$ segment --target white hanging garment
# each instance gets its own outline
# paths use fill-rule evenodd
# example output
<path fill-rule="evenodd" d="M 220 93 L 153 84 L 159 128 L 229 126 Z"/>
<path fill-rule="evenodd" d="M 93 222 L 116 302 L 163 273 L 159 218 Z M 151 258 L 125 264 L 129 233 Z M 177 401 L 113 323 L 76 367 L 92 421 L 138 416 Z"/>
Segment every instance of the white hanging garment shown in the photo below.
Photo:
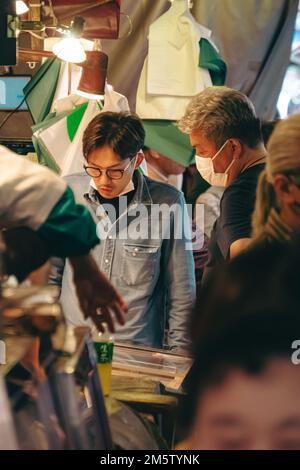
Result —
<path fill-rule="evenodd" d="M 149 45 L 147 75 L 147 93 L 157 95 L 184 96 L 194 96 L 198 91 L 200 87 L 204 87 L 205 83 L 203 79 L 201 71 L 198 66 L 199 60 L 199 42 L 201 37 L 210 38 L 211 31 L 198 24 L 191 14 L 184 0 L 174 0 L 174 2 L 169 10 L 151 25 L 149 31 Z"/>
<path fill-rule="evenodd" d="M 185 0 L 174 0 L 170 9 L 150 26 L 149 33 L 149 51 L 143 67 L 138 88 L 136 110 L 140 117 L 146 119 L 161 119 L 176 120 L 182 117 L 190 98 L 212 84 L 209 71 L 198 66 L 199 60 L 199 42 L 201 38 L 205 38 L 213 44 L 210 38 L 211 31 L 197 23 L 189 11 Z"/>
<path fill-rule="evenodd" d="M 69 146 L 61 164 L 61 175 L 64 176 L 83 171 L 84 158 L 82 151 L 82 139 L 84 131 L 94 117 L 102 112 L 109 111 L 119 112 L 122 111 L 129 111 L 129 105 L 126 97 L 116 92 L 108 84 L 105 91 L 104 106 L 102 110 L 99 107 L 99 102 L 90 100 L 87 108 L 81 121 L 73 141 Z"/>
<path fill-rule="evenodd" d="M 85 129 L 91 120 L 98 114 L 104 111 L 113 111 L 117 112 L 124 111 L 129 111 L 129 105 L 126 97 L 114 91 L 111 86 L 106 85 L 105 94 L 105 103 L 102 109 L 97 101 L 90 100 L 82 118 L 73 140 L 71 142 L 67 127 L 67 117 L 62 111 L 72 111 L 77 106 L 88 101 L 84 98 L 76 95 L 72 95 L 57 101 L 54 105 L 59 114 L 62 113 L 62 118 L 49 127 L 36 131 L 34 135 L 44 150 L 60 169 L 62 176 L 69 174 L 83 171 L 82 137 Z"/>
<path fill-rule="evenodd" d="M 31 163 L 26 159 L 12 152 L 5 147 L 0 145 L 0 229 L 7 228 L 14 226 L 26 226 L 36 230 L 43 224 L 51 211 L 66 189 L 66 183 L 47 169 L 39 165 Z"/>

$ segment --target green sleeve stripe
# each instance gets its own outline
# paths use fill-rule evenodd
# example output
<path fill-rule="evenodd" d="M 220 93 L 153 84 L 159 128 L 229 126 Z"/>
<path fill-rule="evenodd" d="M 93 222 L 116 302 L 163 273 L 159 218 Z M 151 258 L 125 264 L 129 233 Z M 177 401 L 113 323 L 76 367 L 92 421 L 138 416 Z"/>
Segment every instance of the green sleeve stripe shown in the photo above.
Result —
<path fill-rule="evenodd" d="M 95 246 L 99 243 L 99 239 L 96 233 L 96 226 L 91 215 L 86 207 L 75 202 L 72 190 L 68 187 L 58 202 L 52 210 L 44 224 L 39 228 L 38 232 L 41 237 L 46 240 L 50 248 L 52 256 L 63 257 L 67 257 L 85 255 Z"/>

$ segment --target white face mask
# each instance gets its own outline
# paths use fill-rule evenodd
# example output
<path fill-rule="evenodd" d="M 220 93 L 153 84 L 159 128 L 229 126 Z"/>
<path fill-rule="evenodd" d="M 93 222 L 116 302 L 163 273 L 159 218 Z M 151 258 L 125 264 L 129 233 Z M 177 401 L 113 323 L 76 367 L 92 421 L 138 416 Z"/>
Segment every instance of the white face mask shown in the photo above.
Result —
<path fill-rule="evenodd" d="M 231 167 L 235 161 L 235 159 L 230 163 L 228 167 L 224 173 L 216 173 L 213 165 L 213 161 L 219 154 L 224 148 L 228 141 L 227 139 L 223 145 L 214 156 L 210 158 L 206 157 L 203 157 L 196 155 L 196 165 L 199 172 L 204 179 L 213 186 L 219 186 L 224 187 L 227 185 L 228 177 L 228 173 Z"/>

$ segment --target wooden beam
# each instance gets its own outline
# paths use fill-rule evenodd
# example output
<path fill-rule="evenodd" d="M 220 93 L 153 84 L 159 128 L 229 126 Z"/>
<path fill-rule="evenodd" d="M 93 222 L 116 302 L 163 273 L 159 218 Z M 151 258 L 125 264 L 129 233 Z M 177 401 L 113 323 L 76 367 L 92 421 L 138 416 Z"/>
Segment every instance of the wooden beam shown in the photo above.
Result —
<path fill-rule="evenodd" d="M 30 0 L 29 5 L 29 11 L 28 16 L 30 21 L 41 21 L 41 1 L 39 0 Z M 33 36 L 31 36 L 31 49 L 34 50 L 42 50 L 43 48 L 43 43 L 44 41 Z"/>
<path fill-rule="evenodd" d="M 38 50 L 24 49 L 20 48 L 18 50 L 18 58 L 26 62 L 40 62 L 43 57 L 50 58 L 54 57 L 54 53 L 50 51 Z"/>

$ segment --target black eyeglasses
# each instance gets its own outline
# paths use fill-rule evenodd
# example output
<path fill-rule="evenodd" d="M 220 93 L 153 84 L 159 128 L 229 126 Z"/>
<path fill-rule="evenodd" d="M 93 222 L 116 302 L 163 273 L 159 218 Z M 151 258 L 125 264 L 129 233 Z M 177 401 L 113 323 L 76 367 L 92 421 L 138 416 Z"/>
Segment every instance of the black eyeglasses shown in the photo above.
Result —
<path fill-rule="evenodd" d="M 88 166 L 84 165 L 84 168 L 87 174 L 93 178 L 100 178 L 104 172 L 106 174 L 108 178 L 113 180 L 117 180 L 121 179 L 132 163 L 133 162 L 135 162 L 135 159 L 132 159 L 124 169 L 109 169 L 103 170 L 98 167 Z"/>

